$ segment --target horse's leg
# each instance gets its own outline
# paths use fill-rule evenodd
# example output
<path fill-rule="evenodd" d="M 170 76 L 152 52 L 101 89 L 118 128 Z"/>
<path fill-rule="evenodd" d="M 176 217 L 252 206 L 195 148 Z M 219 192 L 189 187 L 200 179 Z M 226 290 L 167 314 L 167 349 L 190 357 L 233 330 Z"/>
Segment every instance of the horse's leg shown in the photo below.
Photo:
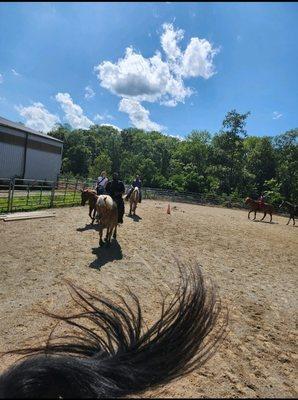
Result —
<path fill-rule="evenodd" d="M 117 237 L 117 225 L 116 223 L 114 230 L 113 238 L 116 239 Z"/>
<path fill-rule="evenodd" d="M 129 215 L 131 215 L 132 211 L 132 203 L 130 201 L 130 206 Z"/>
<path fill-rule="evenodd" d="M 270 222 L 272 222 L 272 212 L 270 212 Z"/>
<path fill-rule="evenodd" d="M 95 218 L 96 212 L 96 207 L 94 207 L 93 210 L 92 223 L 93 226 Z"/>
<path fill-rule="evenodd" d="M 92 206 L 89 202 L 89 217 L 90 217 L 92 221 L 92 225 L 94 221 L 92 217 Z"/>
<path fill-rule="evenodd" d="M 295 226 L 295 216 L 293 216 L 293 226 Z"/>
<path fill-rule="evenodd" d="M 108 240 L 110 229 L 111 228 L 107 227 L 105 240 L 107 243 Z"/>
<path fill-rule="evenodd" d="M 99 243 L 101 247 L 104 243 L 102 239 L 103 229 L 100 225 L 99 232 L 99 233 L 100 238 Z"/>
<path fill-rule="evenodd" d="M 111 227 L 108 227 L 107 230 L 106 243 L 106 247 L 109 247 L 110 246 L 111 236 L 112 231 Z"/>
<path fill-rule="evenodd" d="M 265 216 L 266 218 L 267 213 L 268 212 L 264 211 L 264 215 L 262 219 L 261 220 L 261 221 L 264 220 Z"/>
<path fill-rule="evenodd" d="M 250 210 L 248 213 L 248 219 L 250 219 L 250 213 L 254 210 Z"/>
<path fill-rule="evenodd" d="M 290 221 L 292 218 L 291 216 L 290 216 L 288 221 L 286 225 L 288 225 Z"/>
<path fill-rule="evenodd" d="M 254 210 L 254 216 L 253 220 L 257 219 L 256 218 L 256 210 Z"/>

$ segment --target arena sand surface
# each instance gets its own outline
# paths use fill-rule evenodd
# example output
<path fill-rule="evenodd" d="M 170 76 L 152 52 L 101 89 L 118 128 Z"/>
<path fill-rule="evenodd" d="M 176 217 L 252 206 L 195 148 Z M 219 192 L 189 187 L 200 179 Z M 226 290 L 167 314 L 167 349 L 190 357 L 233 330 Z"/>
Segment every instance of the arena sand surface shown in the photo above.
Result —
<path fill-rule="evenodd" d="M 245 210 L 228 209 L 177 203 L 172 203 L 172 215 L 166 215 L 167 202 L 144 200 L 137 210 L 140 219 L 125 216 L 124 223 L 118 230 L 118 240 L 108 249 L 98 247 L 98 232 L 90 226 L 87 207 L 56 209 L 56 218 L 6 222 L 0 221 L 1 280 L 0 302 L 1 312 L 0 337 L 0 351 L 5 351 L 26 344 L 33 344 L 36 336 L 39 340 L 46 338 L 54 322 L 36 312 L 42 307 L 58 313 L 72 310 L 72 303 L 66 286 L 62 279 L 66 278 L 87 289 L 113 298 L 115 291 L 123 294 L 123 284 L 127 285 L 140 297 L 146 322 L 152 322 L 160 315 L 160 294 L 157 289 L 167 293 L 173 290 L 179 276 L 174 257 L 185 263 L 200 263 L 206 276 L 216 281 L 223 304 L 229 308 L 229 332 L 220 349 L 204 366 L 191 374 L 159 389 L 146 392 L 145 397 L 297 397 L 297 388 L 295 378 L 296 353 L 295 342 L 296 338 L 295 323 L 297 307 L 297 227 L 286 226 L 287 218 L 274 216 L 273 224 L 249 221 Z M 12 357 L 6 357 L 1 363 L 1 371 L 12 362 Z"/>

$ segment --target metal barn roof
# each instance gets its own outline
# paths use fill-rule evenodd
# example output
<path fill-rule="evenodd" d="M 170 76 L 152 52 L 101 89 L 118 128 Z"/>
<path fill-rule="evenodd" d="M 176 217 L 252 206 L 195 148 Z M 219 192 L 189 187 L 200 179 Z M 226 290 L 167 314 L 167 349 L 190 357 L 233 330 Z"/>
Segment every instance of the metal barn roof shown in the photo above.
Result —
<path fill-rule="evenodd" d="M 18 130 L 38 136 L 48 139 L 53 140 L 57 142 L 64 143 L 60 140 L 55 138 L 39 132 L 25 126 L 21 124 L 13 122 L 4 118 L 0 116 L 0 126 L 4 126 L 12 128 Z"/>

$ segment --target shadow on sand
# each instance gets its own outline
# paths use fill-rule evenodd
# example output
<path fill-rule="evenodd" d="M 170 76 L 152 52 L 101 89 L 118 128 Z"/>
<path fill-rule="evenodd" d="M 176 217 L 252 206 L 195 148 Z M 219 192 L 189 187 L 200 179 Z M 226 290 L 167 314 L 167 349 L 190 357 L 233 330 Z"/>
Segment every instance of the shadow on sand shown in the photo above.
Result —
<path fill-rule="evenodd" d="M 116 239 L 112 239 L 110 246 L 111 247 L 106 247 L 106 245 L 105 245 L 101 247 L 97 247 L 92 249 L 92 254 L 94 254 L 98 257 L 88 266 L 91 268 L 98 269 L 99 271 L 101 267 L 107 263 L 111 261 L 117 260 L 121 260 L 123 257 L 122 251 L 120 245 Z"/>
<path fill-rule="evenodd" d="M 263 223 L 268 224 L 278 224 L 278 222 L 275 222 L 271 221 L 273 222 L 267 221 L 262 220 L 264 221 L 261 220 L 253 220 L 253 222 Z"/>
<path fill-rule="evenodd" d="M 143 219 L 137 215 L 131 215 L 127 214 L 126 216 L 129 218 L 130 218 L 135 222 L 140 222 L 138 221 Z"/>
<path fill-rule="evenodd" d="M 96 224 L 95 222 L 93 226 L 90 222 L 90 224 L 86 224 L 85 227 L 81 228 L 77 228 L 77 231 L 82 232 L 89 230 L 94 230 L 98 231 L 99 230 L 97 222 Z"/>

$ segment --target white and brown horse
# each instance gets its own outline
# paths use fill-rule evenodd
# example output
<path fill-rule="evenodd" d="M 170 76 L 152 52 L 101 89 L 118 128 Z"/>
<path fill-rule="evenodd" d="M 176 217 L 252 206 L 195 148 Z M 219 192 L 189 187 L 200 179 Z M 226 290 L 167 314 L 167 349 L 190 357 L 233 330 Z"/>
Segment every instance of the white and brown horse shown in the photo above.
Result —
<path fill-rule="evenodd" d="M 130 201 L 130 208 L 129 215 L 136 215 L 136 211 L 137 205 L 139 201 L 140 196 L 139 189 L 138 187 L 135 187 L 132 192 L 129 199 Z"/>
<path fill-rule="evenodd" d="M 113 239 L 114 237 L 116 240 L 117 233 L 118 215 L 118 211 L 116 202 L 108 195 L 99 195 L 96 204 L 96 210 L 98 214 L 99 218 L 99 244 L 102 246 L 104 243 L 102 239 L 103 231 L 104 227 L 107 229 L 106 236 L 105 241 L 106 239 L 106 245 L 109 246 L 111 241 L 111 237 L 114 229 Z"/>

